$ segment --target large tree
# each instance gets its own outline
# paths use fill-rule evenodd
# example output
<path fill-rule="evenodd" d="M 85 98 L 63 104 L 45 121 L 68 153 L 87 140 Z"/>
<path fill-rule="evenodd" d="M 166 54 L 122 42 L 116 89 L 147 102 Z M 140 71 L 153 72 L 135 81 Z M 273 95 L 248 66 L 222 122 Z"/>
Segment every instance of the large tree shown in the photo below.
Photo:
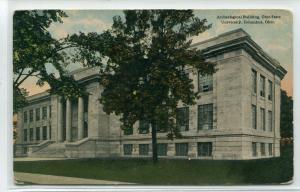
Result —
<path fill-rule="evenodd" d="M 48 30 L 52 22 L 62 22 L 62 19 L 67 16 L 65 12 L 58 10 L 31 10 L 29 11 L 15 11 L 13 19 L 13 65 L 14 79 L 13 83 L 14 99 L 14 112 L 15 112 L 26 104 L 27 89 L 21 88 L 24 81 L 31 77 L 35 77 L 37 80 L 37 84 L 41 86 L 45 83 L 48 83 L 50 87 L 50 91 L 68 97 L 74 97 L 83 93 L 83 90 L 79 87 L 71 76 L 67 76 L 66 66 L 68 65 L 70 60 L 65 51 L 63 51 L 74 46 L 75 45 L 63 40 L 58 40 L 52 37 Z M 57 72 L 50 73 L 46 70 L 50 68 Z"/>
<path fill-rule="evenodd" d="M 287 95 L 286 91 L 282 90 L 281 91 L 281 110 L 280 127 L 281 137 L 284 138 L 292 138 L 293 136 L 293 101 L 292 97 Z"/>
<path fill-rule="evenodd" d="M 188 68 L 193 69 L 193 73 L 200 73 L 201 75 L 212 74 L 214 71 L 214 64 L 206 62 L 201 51 L 191 47 L 192 42 L 191 38 L 209 29 L 211 25 L 207 23 L 206 19 L 201 19 L 195 16 L 192 10 L 129 10 L 124 12 L 124 16 L 115 16 L 113 19 L 113 25 L 110 29 L 101 34 L 94 33 L 74 35 L 69 38 L 70 42 L 78 44 L 81 50 L 77 57 L 83 59 L 87 65 L 95 65 L 100 66 L 101 85 L 103 85 L 103 90 L 100 101 L 104 107 L 104 111 L 108 114 L 113 113 L 120 116 L 123 131 L 130 130 L 137 121 L 149 122 L 149 127 L 152 132 L 152 141 L 153 161 L 157 162 L 157 150 L 156 137 L 157 129 L 167 131 L 168 138 L 181 137 L 180 131 L 176 125 L 176 111 L 179 101 L 184 105 L 190 105 L 195 104 L 195 100 L 199 95 L 195 91 L 193 83 L 186 71 Z"/>

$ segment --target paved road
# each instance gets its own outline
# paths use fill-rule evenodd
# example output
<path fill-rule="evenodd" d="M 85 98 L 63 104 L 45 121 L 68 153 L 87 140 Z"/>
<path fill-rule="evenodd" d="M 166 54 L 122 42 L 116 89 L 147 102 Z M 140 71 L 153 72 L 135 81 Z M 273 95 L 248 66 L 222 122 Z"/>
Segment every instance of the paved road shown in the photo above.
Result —
<path fill-rule="evenodd" d="M 99 180 L 93 179 L 89 179 L 70 177 L 60 176 L 46 175 L 40 174 L 26 173 L 18 172 L 14 172 L 15 180 L 16 184 L 31 184 L 52 185 L 122 185 L 135 184 L 133 183 L 122 182 L 116 181 Z"/>

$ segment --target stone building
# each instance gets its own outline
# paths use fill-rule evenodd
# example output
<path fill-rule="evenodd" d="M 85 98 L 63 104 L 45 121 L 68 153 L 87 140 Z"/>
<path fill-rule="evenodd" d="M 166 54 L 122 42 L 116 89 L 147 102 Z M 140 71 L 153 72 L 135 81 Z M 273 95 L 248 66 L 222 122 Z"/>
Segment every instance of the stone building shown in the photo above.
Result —
<path fill-rule="evenodd" d="M 286 73 L 285 69 L 259 47 L 243 29 L 237 29 L 220 35 L 214 38 L 192 45 L 202 50 L 207 60 L 216 63 L 217 72 L 211 76 L 202 76 L 192 69 L 187 70 L 201 96 L 196 105 L 186 107 L 178 106 L 178 115 L 180 119 L 177 123 L 183 135 L 183 139 L 167 140 L 166 133 L 158 132 L 158 153 L 160 157 L 171 158 L 214 159 L 250 159 L 276 157 L 280 155 L 280 82 Z M 99 83 L 98 69 L 86 68 L 71 72 L 75 79 L 91 94 L 87 97 L 72 101 L 64 100 L 56 95 L 50 95 L 46 92 L 28 97 L 29 104 L 18 112 L 18 138 L 16 146 L 16 156 L 53 157 L 142 157 L 151 156 L 151 133 L 145 129 L 138 129 L 149 125 L 144 122 L 137 123 L 132 132 L 125 132 L 120 129 L 120 123 L 117 116 L 105 114 L 98 100 L 101 94 L 102 88 Z"/>

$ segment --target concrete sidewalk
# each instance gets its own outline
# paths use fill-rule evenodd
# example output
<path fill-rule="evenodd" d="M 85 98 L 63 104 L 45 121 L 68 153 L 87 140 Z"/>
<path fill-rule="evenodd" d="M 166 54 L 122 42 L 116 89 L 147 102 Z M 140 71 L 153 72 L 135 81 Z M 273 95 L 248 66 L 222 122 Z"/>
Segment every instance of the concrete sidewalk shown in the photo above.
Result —
<path fill-rule="evenodd" d="M 48 175 L 38 174 L 28 173 L 18 172 L 14 172 L 14 177 L 16 185 L 17 184 L 24 184 L 28 183 L 32 184 L 49 185 L 124 185 L 135 184 L 133 183 L 122 182 L 116 181 L 99 180 L 93 179 L 88 179 L 72 177 L 58 176 Z"/>
<path fill-rule="evenodd" d="M 64 160 L 75 159 L 73 158 L 45 158 L 29 157 L 19 157 L 12 159 L 16 162 L 23 161 L 41 161 L 56 160 Z"/>

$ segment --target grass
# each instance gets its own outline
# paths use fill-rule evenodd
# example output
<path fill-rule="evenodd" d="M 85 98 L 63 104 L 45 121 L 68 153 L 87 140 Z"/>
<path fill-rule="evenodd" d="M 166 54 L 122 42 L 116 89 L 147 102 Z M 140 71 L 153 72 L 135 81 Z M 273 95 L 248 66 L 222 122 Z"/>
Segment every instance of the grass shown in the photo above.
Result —
<path fill-rule="evenodd" d="M 75 177 L 129 182 L 147 185 L 224 185 L 237 184 L 241 185 L 256 184 L 273 184 L 286 182 L 292 180 L 293 174 L 293 150 L 292 146 L 285 146 L 282 150 L 281 158 L 277 158 L 256 160 L 237 161 L 199 160 L 172 160 L 160 159 L 156 165 L 153 165 L 150 159 L 83 159 L 69 160 L 47 161 L 23 162 L 14 162 L 14 171 L 23 172 Z"/>

